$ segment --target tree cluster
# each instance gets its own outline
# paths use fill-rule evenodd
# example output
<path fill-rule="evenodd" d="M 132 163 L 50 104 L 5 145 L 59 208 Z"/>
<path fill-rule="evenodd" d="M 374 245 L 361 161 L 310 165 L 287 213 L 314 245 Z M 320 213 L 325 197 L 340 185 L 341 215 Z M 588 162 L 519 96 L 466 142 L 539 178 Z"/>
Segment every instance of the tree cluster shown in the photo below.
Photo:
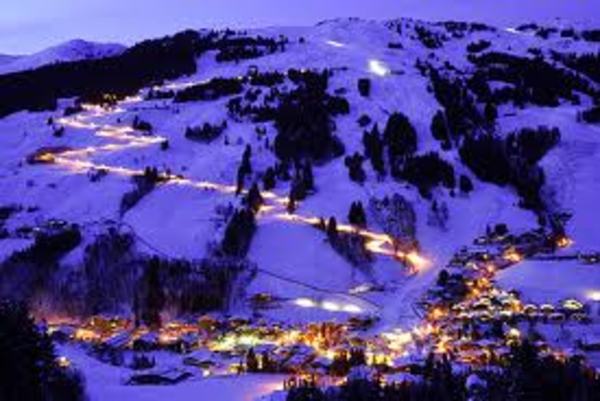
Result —
<path fill-rule="evenodd" d="M 363 168 L 364 157 L 359 153 L 357 152 L 353 155 L 345 156 L 344 163 L 348 169 L 349 173 L 349 177 L 352 181 L 363 184 L 366 179 L 366 174 Z"/>
<path fill-rule="evenodd" d="M 243 258 L 249 250 L 252 238 L 256 229 L 256 225 L 254 211 L 249 208 L 243 208 L 235 211 L 226 228 L 223 240 L 221 246 L 223 253 L 228 256 Z"/>
<path fill-rule="evenodd" d="M 585 79 L 565 69 L 559 68 L 547 62 L 541 57 L 527 58 L 499 52 L 489 52 L 478 56 L 470 55 L 469 59 L 477 67 L 477 71 L 469 81 L 469 88 L 477 95 L 480 102 L 492 102 L 496 104 L 501 104 L 511 101 L 518 106 L 523 106 L 528 103 L 542 106 L 555 107 L 559 105 L 560 99 L 565 99 L 574 102 L 578 102 L 578 98 L 575 92 L 593 94 L 594 90 Z M 486 83 L 492 80 L 508 83 L 509 85 L 492 91 Z"/>
<path fill-rule="evenodd" d="M 56 360 L 55 350 L 47 334 L 39 330 L 24 305 L 0 300 L 0 399 L 4 401 L 52 401 L 56 400 L 67 401 L 83 401 L 87 399 L 83 377 L 73 368 L 59 366 Z"/>
<path fill-rule="evenodd" d="M 590 124 L 595 124 L 600 123 L 600 106 L 594 106 L 580 113 L 579 118 L 583 121 Z"/>
<path fill-rule="evenodd" d="M 414 154 L 417 149 L 417 136 L 416 131 L 410 122 L 407 116 L 399 112 L 390 115 L 383 133 L 383 139 L 384 143 L 387 147 L 387 154 L 391 172 L 394 177 L 399 176 L 402 163 L 410 156 Z"/>
<path fill-rule="evenodd" d="M 371 88 L 371 80 L 368 78 L 360 78 L 358 81 L 358 88 L 360 95 L 364 97 L 368 97 L 370 96 Z"/>
<path fill-rule="evenodd" d="M 305 159 L 322 162 L 341 155 L 344 151 L 343 143 L 333 134 L 335 125 L 332 117 L 339 114 L 348 114 L 349 106 L 346 99 L 329 95 L 326 91 L 328 85 L 329 71 L 318 72 L 290 70 L 287 77 L 298 85 L 296 90 L 282 96 L 275 114 L 275 126 L 278 132 L 275 141 L 275 152 L 279 159 L 286 161 Z"/>
<path fill-rule="evenodd" d="M 600 84 L 600 52 L 595 53 L 577 54 L 576 53 L 562 54 L 557 52 L 553 52 L 552 55 L 554 59 L 559 61 L 568 67 L 586 76 L 595 82 Z"/>
<path fill-rule="evenodd" d="M 279 51 L 284 52 L 288 40 L 285 36 L 278 39 L 263 37 L 259 35 L 255 38 L 246 36 L 236 37 L 226 37 L 218 41 L 216 46 L 218 50 L 216 57 L 216 62 L 228 62 L 233 61 L 237 63 L 243 60 L 258 58 L 266 55 L 273 54 Z"/>
<path fill-rule="evenodd" d="M 358 201 L 356 202 L 352 202 L 348 215 L 348 220 L 350 224 L 354 225 L 365 228 L 367 224 L 367 219 L 365 211 L 362 202 Z"/>
<path fill-rule="evenodd" d="M 485 50 L 491 46 L 491 42 L 490 42 L 486 40 L 480 40 L 478 41 L 469 43 L 466 48 L 469 53 L 477 53 L 481 52 Z"/>
<path fill-rule="evenodd" d="M 490 135 L 483 135 L 476 137 L 466 137 L 459 152 L 463 162 L 476 174 L 479 179 L 501 185 L 509 184 L 515 187 L 522 199 L 522 206 L 539 211 L 543 204 L 540 195 L 540 190 L 545 181 L 543 170 L 536 164 L 547 152 L 560 141 L 560 132 L 556 129 L 549 129 L 540 126 L 537 130 L 527 129 L 508 135 L 505 139 Z"/>
<path fill-rule="evenodd" d="M 136 130 L 142 131 L 147 133 L 151 133 L 153 131 L 153 127 L 152 124 L 146 121 L 141 119 L 137 116 L 135 116 L 133 121 L 132 124 L 132 128 Z"/>
<path fill-rule="evenodd" d="M 431 190 L 440 184 L 449 189 L 455 189 L 456 183 L 454 169 L 451 164 L 439 157 L 438 153 L 434 152 L 430 152 L 423 155 L 413 156 L 409 157 L 404 164 L 399 177 L 407 181 L 417 187 L 421 195 L 427 198 L 431 198 Z"/>
<path fill-rule="evenodd" d="M 429 49 L 437 49 L 443 46 L 443 41 L 445 40 L 445 36 L 431 31 L 423 26 L 419 25 L 415 26 L 415 28 L 418 40 L 422 43 L 423 46 Z"/>
<path fill-rule="evenodd" d="M 190 140 L 197 141 L 205 143 L 209 143 L 213 141 L 219 137 L 223 133 L 227 127 L 227 121 L 223 120 L 221 124 L 217 124 L 213 125 L 207 122 L 200 126 L 193 127 L 187 126 L 185 132 L 185 138 Z"/>
<path fill-rule="evenodd" d="M 222 97 L 240 94 L 243 90 L 243 81 L 236 78 L 226 78 L 216 77 L 207 82 L 188 87 L 177 92 L 173 101 L 179 103 L 197 101 L 210 101 L 218 99 Z"/>
<path fill-rule="evenodd" d="M 155 188 L 158 183 L 165 181 L 167 177 L 160 174 L 156 167 L 146 167 L 143 174 L 136 175 L 132 177 L 135 188 L 124 194 L 121 199 L 120 210 L 120 214 L 123 215 L 138 204 L 140 200 L 151 192 Z"/>
<path fill-rule="evenodd" d="M 32 296 L 43 290 L 46 282 L 54 273 L 61 258 L 80 244 L 82 239 L 79 226 L 69 224 L 64 227 L 50 230 L 44 230 L 37 234 L 32 245 L 27 248 L 14 253 L 0 264 L 0 296 L 21 301 L 29 301 Z"/>

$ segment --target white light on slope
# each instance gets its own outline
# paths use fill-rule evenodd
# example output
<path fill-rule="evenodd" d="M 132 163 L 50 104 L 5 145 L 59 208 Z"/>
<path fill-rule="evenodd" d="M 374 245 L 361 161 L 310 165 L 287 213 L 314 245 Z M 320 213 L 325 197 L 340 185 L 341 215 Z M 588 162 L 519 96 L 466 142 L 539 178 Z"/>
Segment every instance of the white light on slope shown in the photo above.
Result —
<path fill-rule="evenodd" d="M 340 311 L 341 307 L 337 304 L 329 301 L 324 301 L 322 304 L 323 309 L 334 312 Z"/>
<path fill-rule="evenodd" d="M 333 47 L 340 48 L 346 47 L 344 46 L 346 45 L 342 43 L 337 41 L 331 40 L 327 40 L 326 43 L 327 44 Z"/>
<path fill-rule="evenodd" d="M 374 74 L 382 77 L 387 75 L 391 72 L 390 71 L 386 64 L 379 60 L 374 59 L 370 59 L 372 60 L 369 60 L 369 71 Z"/>
<path fill-rule="evenodd" d="M 593 301 L 600 301 L 600 290 L 596 291 L 590 291 L 588 294 L 589 299 L 590 299 Z"/>
<path fill-rule="evenodd" d="M 343 306 L 342 310 L 345 312 L 350 313 L 361 313 L 362 311 L 362 310 L 359 306 L 351 304 L 346 304 L 348 305 Z"/>
<path fill-rule="evenodd" d="M 311 308 L 316 306 L 316 303 L 310 299 L 306 298 L 299 298 L 294 301 L 294 302 L 296 305 L 304 308 Z"/>

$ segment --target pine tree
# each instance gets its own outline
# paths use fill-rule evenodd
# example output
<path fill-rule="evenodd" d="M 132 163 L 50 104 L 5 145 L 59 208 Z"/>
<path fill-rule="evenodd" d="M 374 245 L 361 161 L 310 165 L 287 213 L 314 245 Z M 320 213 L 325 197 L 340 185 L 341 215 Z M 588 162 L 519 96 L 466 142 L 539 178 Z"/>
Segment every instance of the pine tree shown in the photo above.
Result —
<path fill-rule="evenodd" d="M 264 202 L 263 198 L 259 191 L 257 183 L 254 183 L 248 192 L 246 199 L 246 203 L 249 208 L 256 214 Z"/>
<path fill-rule="evenodd" d="M 241 165 L 238 169 L 237 173 L 236 188 L 236 195 L 238 195 L 243 191 L 245 178 L 245 174 L 243 169 Z"/>
<path fill-rule="evenodd" d="M 494 103 L 489 102 L 485 104 L 484 112 L 484 116 L 488 125 L 492 126 L 495 124 L 498 114 L 497 109 Z"/>
<path fill-rule="evenodd" d="M 81 401 L 85 399 L 85 392 L 82 379 L 76 371 L 59 367 L 55 362 L 55 352 L 51 341 L 45 332 L 40 331 L 29 314 L 25 306 L 6 301 L 0 301 L 0 401 L 43 401 L 50 400 L 73 401 Z"/>
<path fill-rule="evenodd" d="M 338 235 L 337 228 L 337 223 L 336 218 L 332 216 L 328 221 L 327 226 L 327 235 L 330 240 L 332 240 L 336 239 Z"/>
<path fill-rule="evenodd" d="M 276 180 L 275 173 L 274 169 L 272 167 L 268 167 L 263 176 L 263 188 L 266 192 L 274 188 L 276 184 Z"/>
<path fill-rule="evenodd" d="M 312 168 L 312 164 L 309 159 L 304 163 L 303 168 L 302 175 L 304 187 L 307 191 L 311 191 L 314 190 L 314 177 Z"/>
<path fill-rule="evenodd" d="M 459 185 L 461 192 L 465 193 L 466 194 L 470 193 L 473 189 L 473 185 L 472 182 L 469 177 L 465 175 L 461 175 L 459 181 Z"/>
<path fill-rule="evenodd" d="M 441 110 L 438 110 L 432 119 L 431 126 L 431 132 L 433 137 L 437 140 L 444 143 L 448 142 L 449 140 L 448 128 L 446 124 L 446 120 L 444 114 Z"/>
<path fill-rule="evenodd" d="M 246 356 L 246 368 L 248 372 L 257 372 L 259 371 L 258 364 L 258 360 L 256 356 L 253 348 L 250 348 L 247 353 Z"/>
<path fill-rule="evenodd" d="M 287 206 L 286 206 L 288 214 L 292 214 L 295 212 L 297 205 L 296 207 L 296 202 L 293 191 L 290 191 L 288 198 Z"/>
<path fill-rule="evenodd" d="M 362 202 L 358 201 L 351 204 L 350 210 L 348 215 L 348 219 L 351 224 L 361 227 L 366 227 L 366 217 Z"/>

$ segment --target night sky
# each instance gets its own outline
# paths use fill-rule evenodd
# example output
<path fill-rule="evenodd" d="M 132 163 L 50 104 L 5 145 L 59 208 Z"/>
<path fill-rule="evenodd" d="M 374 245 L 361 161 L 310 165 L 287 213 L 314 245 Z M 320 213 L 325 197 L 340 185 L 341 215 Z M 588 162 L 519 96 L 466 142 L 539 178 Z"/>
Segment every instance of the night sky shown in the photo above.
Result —
<path fill-rule="evenodd" d="M 172 33 L 185 28 L 216 27 L 247 27 L 271 25 L 310 25 L 324 19 L 353 16 L 369 19 L 386 19 L 402 16 L 436 20 L 445 19 L 476 20 L 506 26 L 533 20 L 546 21 L 559 17 L 568 20 L 591 22 L 595 23 L 600 21 L 600 6 L 597 0 L 358 0 L 87 0 L 0 0 L 0 53 L 19 54 L 30 53 L 67 40 L 77 38 L 100 41 L 109 41 L 130 44 L 138 40 Z"/>

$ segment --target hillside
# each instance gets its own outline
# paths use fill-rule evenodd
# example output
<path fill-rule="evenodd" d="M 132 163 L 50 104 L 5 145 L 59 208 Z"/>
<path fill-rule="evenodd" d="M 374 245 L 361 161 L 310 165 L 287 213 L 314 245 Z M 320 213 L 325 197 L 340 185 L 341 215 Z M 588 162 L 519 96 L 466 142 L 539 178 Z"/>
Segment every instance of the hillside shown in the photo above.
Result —
<path fill-rule="evenodd" d="M 115 56 L 123 52 L 126 47 L 120 44 L 96 43 L 78 39 L 69 41 L 29 55 L 16 56 L 6 55 L 0 55 L 0 74 L 5 74 L 38 68 L 43 66 L 60 62 L 69 62 Z"/>
<path fill-rule="evenodd" d="M 21 95 L 23 107 L 1 102 L 7 115 L 0 120 L 0 204 L 7 213 L 0 220 L 0 291 L 27 300 L 39 318 L 80 321 L 94 315 L 137 316 L 141 302 L 162 322 L 192 319 L 209 312 L 295 325 L 323 322 L 345 322 L 351 317 L 376 319 L 366 334 L 411 331 L 428 312 L 426 301 L 461 248 L 503 254 L 504 247 L 473 245 L 475 240 L 502 224 L 515 236 L 538 229 L 552 243 L 568 238 L 570 247 L 549 254 L 571 257 L 570 263 L 533 260 L 501 272 L 498 290 L 520 289 L 524 302 L 559 302 L 570 297 L 589 303 L 591 293 L 600 290 L 600 269 L 576 258 L 599 251 L 600 231 L 594 206 L 600 192 L 600 126 L 581 114 L 598 107 L 600 78 L 589 65 L 598 66 L 599 45 L 591 32 L 533 26 L 503 29 L 478 24 L 436 23 L 403 19 L 379 23 L 354 19 L 327 21 L 313 27 L 256 29 L 242 32 L 188 32 L 194 51 L 180 48 L 183 75 L 165 66 L 124 84 L 100 77 L 92 85 L 114 89 L 111 94 L 84 90 L 67 78 L 75 75 L 65 66 L 13 75 L 16 83 L 0 82 Z M 115 56 L 115 66 L 84 61 L 84 71 L 112 71 L 153 50 L 70 42 L 66 45 L 0 65 L 0 73 L 31 69 L 48 63 Z M 50 110 L 27 97 L 31 82 L 54 73 L 67 79 L 50 83 L 64 88 L 48 88 Z M 32 244 L 50 252 L 52 264 L 23 253 L 27 268 L 17 269 L 14 255 Z M 38 243 L 42 232 L 50 238 L 73 224 L 79 238 L 63 248 L 72 233 L 45 248 Z M 151 292 L 158 281 L 167 300 L 156 310 Z M 79 350 L 65 349 L 74 359 L 93 366 Z M 553 279 L 539 285 L 547 265 Z M 186 60 L 193 53 L 196 68 L 188 72 Z M 107 381 L 116 380 L 117 373 L 103 373 Z M 349 212 L 356 201 L 362 210 Z M 599 328 L 597 316 L 589 331 Z"/>

